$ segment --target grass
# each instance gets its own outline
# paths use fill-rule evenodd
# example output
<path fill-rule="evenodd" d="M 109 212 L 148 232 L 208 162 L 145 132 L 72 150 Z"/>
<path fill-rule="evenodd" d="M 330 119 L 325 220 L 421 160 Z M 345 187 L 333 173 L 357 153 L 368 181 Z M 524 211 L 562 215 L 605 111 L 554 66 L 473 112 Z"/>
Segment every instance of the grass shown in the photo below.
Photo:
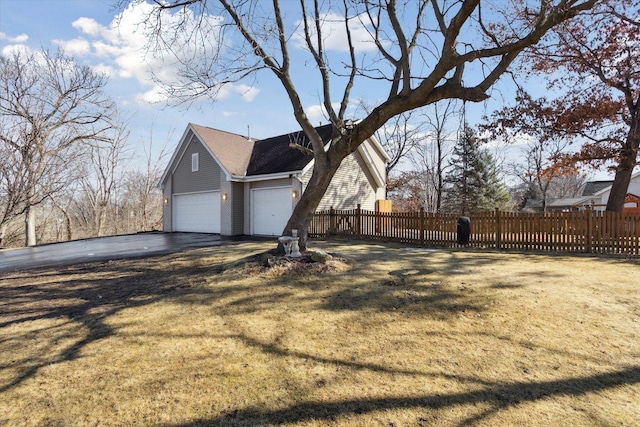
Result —
<path fill-rule="evenodd" d="M 312 242 L 312 247 L 349 255 L 350 262 L 337 261 L 321 271 L 283 265 L 267 270 L 249 260 L 265 247 L 247 243 L 148 259 L 100 263 L 0 275 L 0 425 L 155 425 L 178 426 L 213 425 L 460 426 L 639 425 L 640 413 L 640 262 L 606 257 L 517 254 L 471 251 L 420 251 L 389 245 Z"/>

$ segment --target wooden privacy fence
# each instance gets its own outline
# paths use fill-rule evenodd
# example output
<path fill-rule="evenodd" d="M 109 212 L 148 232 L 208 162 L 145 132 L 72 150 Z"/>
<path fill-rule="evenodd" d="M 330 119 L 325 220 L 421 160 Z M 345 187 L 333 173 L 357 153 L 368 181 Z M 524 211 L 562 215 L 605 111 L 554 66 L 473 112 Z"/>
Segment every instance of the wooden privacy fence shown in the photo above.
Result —
<path fill-rule="evenodd" d="M 588 209 L 579 212 L 545 213 L 485 212 L 470 214 L 471 234 L 469 246 L 475 247 L 522 250 L 597 253 L 640 255 L 640 213 L 613 213 Z M 424 212 L 388 213 L 363 210 L 359 208 L 352 210 L 331 210 L 315 213 L 307 231 L 310 237 L 327 237 L 334 236 L 377 241 L 393 241 L 424 246 L 457 247 L 457 230 L 459 214 L 435 214 Z"/>

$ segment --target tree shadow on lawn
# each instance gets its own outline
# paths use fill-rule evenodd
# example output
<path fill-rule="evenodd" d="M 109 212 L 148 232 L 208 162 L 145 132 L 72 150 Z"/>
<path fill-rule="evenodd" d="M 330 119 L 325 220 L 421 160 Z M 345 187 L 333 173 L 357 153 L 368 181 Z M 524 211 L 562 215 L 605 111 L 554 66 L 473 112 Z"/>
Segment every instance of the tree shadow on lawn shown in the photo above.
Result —
<path fill-rule="evenodd" d="M 454 254 L 443 264 L 427 268 L 409 266 L 395 270 L 381 277 L 369 275 L 369 262 L 373 259 L 386 259 L 385 247 L 373 248 L 372 253 L 346 273 L 338 273 L 334 276 L 292 279 L 290 289 L 274 288 L 283 278 L 263 276 L 259 285 L 244 285 L 220 274 L 226 267 L 219 264 L 202 264 L 191 262 L 170 263 L 183 255 L 71 266 L 57 270 L 45 269 L 0 276 L 0 328 L 46 320 L 54 323 L 36 330 L 26 328 L 0 345 L 11 347 L 21 343 L 41 339 L 44 333 L 68 334 L 66 346 L 40 345 L 25 356 L 13 354 L 0 365 L 0 369 L 16 371 L 12 377 L 0 385 L 0 393 L 10 389 L 35 375 L 42 367 L 77 359 L 82 349 L 92 343 L 111 336 L 117 332 L 105 321 L 125 309 L 141 307 L 169 298 L 184 304 L 208 304 L 219 315 L 251 313 L 272 307 L 284 298 L 309 302 L 318 308 L 335 311 L 352 310 L 397 310 L 420 314 L 434 314 L 444 317 L 467 311 L 479 312 L 485 309 L 487 301 L 475 295 L 472 290 L 444 288 L 428 278 L 431 273 L 451 268 L 468 270 L 492 262 L 491 256 L 459 257 Z M 298 286 L 324 290 L 323 297 L 311 293 L 305 297 L 298 296 L 294 289 Z M 351 279 L 355 274 L 370 278 L 368 283 L 353 284 Z M 325 285 L 333 277 L 342 284 L 334 287 Z M 63 328 L 73 326 L 79 329 L 71 335 Z M 213 277 L 216 283 L 204 287 Z M 231 263 L 241 266 L 242 260 Z"/>
<path fill-rule="evenodd" d="M 225 283 L 221 277 L 210 295 L 212 299 L 197 298 L 194 303 L 214 304 L 217 313 L 225 315 L 251 313 L 272 307 L 284 298 L 295 300 L 300 304 L 311 303 L 313 307 L 331 311 L 360 311 L 373 310 L 383 312 L 393 311 L 446 318 L 460 313 L 485 311 L 491 301 L 472 287 L 464 286 L 455 287 L 442 285 L 438 278 L 453 269 L 471 270 L 492 263 L 491 256 L 484 256 L 459 258 L 454 254 L 445 262 L 434 263 L 427 269 L 423 265 L 430 262 L 429 253 L 418 260 L 404 260 L 409 255 L 398 251 L 392 256 L 399 260 L 395 265 L 406 267 L 380 273 L 371 270 L 371 263 L 389 258 L 389 251 L 385 252 L 383 247 L 374 246 L 366 257 L 354 256 L 347 271 L 324 274 L 318 274 L 293 267 L 290 273 L 279 275 L 260 274 L 261 285 L 254 287 L 249 295 L 243 293 L 246 288 L 238 288 L 236 283 Z M 260 255 L 251 255 L 231 263 L 235 267 L 249 264 L 260 265 Z M 223 306 L 215 303 L 223 297 L 232 297 L 238 294 L 238 299 L 227 301 Z M 300 289 L 312 290 L 313 294 L 296 292 Z"/>
<path fill-rule="evenodd" d="M 8 390 L 36 374 L 42 367 L 73 360 L 79 358 L 81 349 L 91 343 L 114 335 L 115 331 L 105 321 L 110 317 L 125 309 L 144 306 L 184 292 L 201 293 L 207 290 L 196 285 L 204 282 L 203 278 L 222 272 L 220 265 L 192 266 L 161 268 L 167 258 L 149 258 L 144 260 L 125 261 L 77 265 L 54 270 L 48 269 L 34 270 L 0 276 L 0 329 L 18 325 L 26 325 L 20 333 L 4 340 L 0 344 L 6 348 L 0 369 L 18 371 L 12 380 L 0 384 L 0 393 Z M 15 347 L 32 345 L 25 351 L 16 351 Z M 43 320 L 50 322 L 43 328 L 38 322 Z M 57 341 L 73 342 L 65 347 Z M 32 283 L 13 285 L 27 280 Z M 45 343 L 47 335 L 54 335 Z"/>
<path fill-rule="evenodd" d="M 106 320 L 123 310 L 149 305 L 171 297 L 178 303 L 211 305 L 217 314 L 224 315 L 251 313 L 272 307 L 284 298 L 308 302 L 320 308 L 333 311 L 374 309 L 385 311 L 407 308 L 448 314 L 460 310 L 481 310 L 481 304 L 467 301 L 455 302 L 464 296 L 428 283 L 426 287 L 417 282 L 428 271 L 397 271 L 390 274 L 400 279 L 398 283 L 391 283 L 386 279 L 373 281 L 367 286 L 352 286 L 349 274 L 365 273 L 368 261 L 363 261 L 358 268 L 345 274 L 337 274 L 340 286 L 332 287 L 320 297 L 312 292 L 303 297 L 296 294 L 296 287 L 301 286 L 325 290 L 326 277 L 315 277 L 311 280 L 299 281 L 295 276 L 289 289 L 275 288 L 283 278 L 262 276 L 258 285 L 244 285 L 221 275 L 226 266 L 187 262 L 172 263 L 172 255 L 147 259 L 77 265 L 56 269 L 39 269 L 26 272 L 0 275 L 0 328 L 25 325 L 19 332 L 8 334 L 1 344 L 6 354 L 0 368 L 13 374 L 0 385 L 0 393 L 10 389 L 35 375 L 42 367 L 77 359 L 82 349 L 92 343 L 111 336 L 116 333 Z M 216 282 L 211 286 L 202 286 L 214 277 Z M 242 260 L 230 264 L 242 265 Z"/>
<path fill-rule="evenodd" d="M 479 295 L 474 289 L 465 287 L 457 288 L 442 285 L 437 279 L 430 277 L 432 270 L 410 268 L 390 271 L 387 276 L 383 276 L 367 284 L 344 287 L 333 292 L 325 301 L 322 308 L 335 311 L 373 309 L 381 311 L 394 311 L 409 312 L 445 318 L 456 313 L 465 312 L 480 312 L 485 310 L 489 300 Z"/>
<path fill-rule="evenodd" d="M 489 404 L 489 408 L 456 424 L 462 426 L 471 425 L 500 411 L 524 403 L 537 401 L 558 396 L 580 396 L 613 388 L 640 383 L 640 366 L 633 366 L 619 371 L 594 375 L 588 377 L 536 382 L 496 383 L 480 390 L 458 393 L 418 396 L 360 399 L 330 402 L 304 402 L 282 409 L 272 411 L 249 408 L 242 410 L 235 410 L 226 415 L 208 419 L 202 419 L 194 422 L 172 425 L 176 427 L 184 427 L 210 425 L 272 425 L 311 421 L 332 421 L 341 416 L 350 415 L 359 415 L 376 411 L 419 408 L 435 410 L 471 404 Z M 416 425 L 420 424 L 420 420 L 416 420 Z"/>
<path fill-rule="evenodd" d="M 471 257 L 467 251 L 448 251 L 426 252 L 398 250 L 391 252 L 383 247 L 373 246 L 372 250 L 364 257 L 365 261 L 361 265 L 356 261 L 352 270 L 342 276 L 350 275 L 356 278 L 368 278 L 365 284 L 351 284 L 341 289 L 337 288 L 325 301 L 323 308 L 336 311 L 374 309 L 383 311 L 396 310 L 435 317 L 444 318 L 466 312 L 484 312 L 491 303 L 490 296 L 483 292 L 484 284 L 477 286 L 472 283 L 447 283 L 449 278 L 458 274 L 471 274 L 481 268 L 494 265 L 496 261 L 495 254 L 473 253 Z M 388 261 L 395 268 L 381 274 L 370 270 L 377 262 L 372 260 Z M 510 281 L 493 287 L 495 289 L 519 289 L 523 284 Z"/>

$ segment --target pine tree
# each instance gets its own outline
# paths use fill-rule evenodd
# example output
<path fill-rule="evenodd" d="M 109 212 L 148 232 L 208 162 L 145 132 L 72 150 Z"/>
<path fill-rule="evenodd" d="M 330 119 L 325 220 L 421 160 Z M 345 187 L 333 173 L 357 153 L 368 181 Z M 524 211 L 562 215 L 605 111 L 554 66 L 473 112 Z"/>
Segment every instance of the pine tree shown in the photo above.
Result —
<path fill-rule="evenodd" d="M 508 192 L 500 178 L 495 160 L 491 154 L 481 149 L 480 142 L 473 129 L 466 125 L 453 151 L 449 172 L 445 177 L 445 190 L 443 196 L 443 211 L 454 212 L 464 214 L 498 208 L 504 209 L 510 204 L 510 197 Z"/>
<path fill-rule="evenodd" d="M 497 208 L 503 210 L 512 208 L 512 201 L 509 192 L 500 176 L 498 168 L 494 158 L 489 152 L 485 151 L 481 153 L 482 166 L 484 167 L 483 175 L 484 185 L 484 192 L 481 205 L 479 203 L 479 210 L 492 210 Z"/>

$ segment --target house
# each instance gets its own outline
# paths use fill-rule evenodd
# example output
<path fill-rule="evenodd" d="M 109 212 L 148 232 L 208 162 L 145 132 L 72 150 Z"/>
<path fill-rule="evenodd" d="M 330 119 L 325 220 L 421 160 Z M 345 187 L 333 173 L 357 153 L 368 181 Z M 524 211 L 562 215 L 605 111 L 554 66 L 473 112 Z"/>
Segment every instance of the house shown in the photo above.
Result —
<path fill-rule="evenodd" d="M 547 211 L 571 211 L 584 210 L 588 205 L 596 210 L 605 210 L 613 183 L 612 179 L 603 181 L 591 181 L 586 183 L 582 191 L 581 196 L 573 198 L 556 199 L 548 201 L 547 206 Z M 624 211 L 633 212 L 640 212 L 640 171 L 633 174 L 630 181 L 625 199 Z"/>
<path fill-rule="evenodd" d="M 181 138 L 165 170 L 160 183 L 164 197 L 163 230 L 170 232 L 202 232 L 226 235 L 280 235 L 294 208 L 310 179 L 314 162 L 312 156 L 290 146 L 291 142 L 304 146 L 310 146 L 309 138 L 301 131 L 261 140 L 252 140 L 240 135 L 190 123 Z M 386 175 L 385 168 L 389 158 L 375 137 L 371 137 L 359 146 L 356 151 L 344 159 L 317 209 L 354 209 L 359 203 L 363 209 L 374 210 L 376 201 L 385 198 Z M 329 143 L 332 130 L 331 124 L 315 128 L 325 142 Z"/>
<path fill-rule="evenodd" d="M 581 195 L 586 198 L 585 204 L 590 204 L 595 210 L 605 210 L 611 190 L 613 181 L 596 181 L 587 183 Z M 631 177 L 630 182 L 625 196 L 624 211 L 633 211 L 638 212 L 640 207 L 638 203 L 640 200 L 640 171 L 635 173 Z"/>

